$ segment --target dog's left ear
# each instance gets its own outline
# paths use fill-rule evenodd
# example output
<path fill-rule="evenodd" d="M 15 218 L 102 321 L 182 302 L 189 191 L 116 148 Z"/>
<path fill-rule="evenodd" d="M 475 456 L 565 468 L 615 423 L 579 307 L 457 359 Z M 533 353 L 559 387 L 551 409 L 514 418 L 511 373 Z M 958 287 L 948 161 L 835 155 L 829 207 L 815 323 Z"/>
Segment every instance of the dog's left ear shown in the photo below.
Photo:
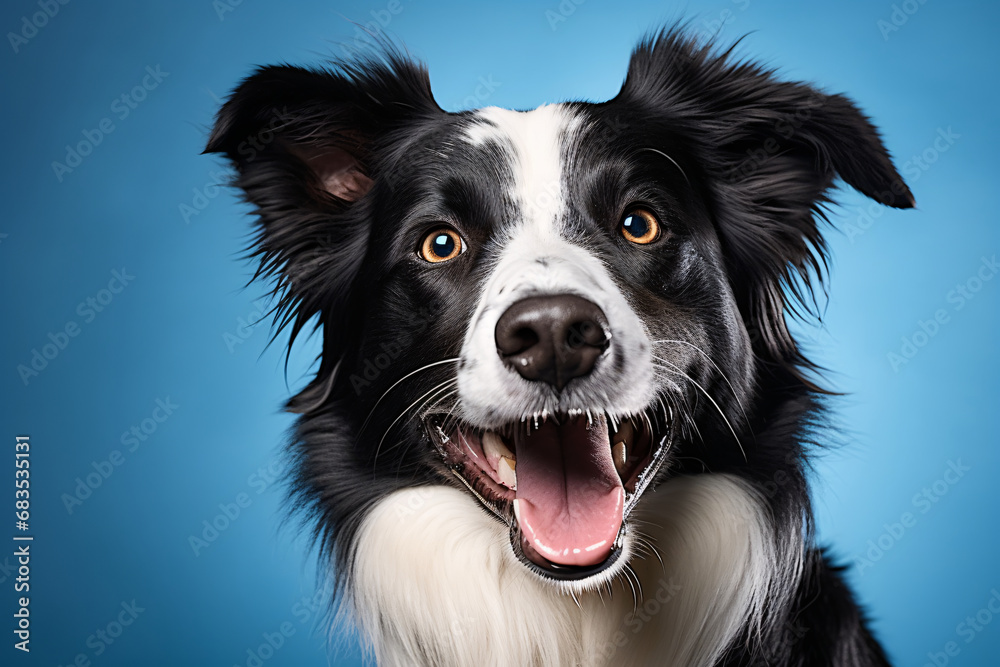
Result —
<path fill-rule="evenodd" d="M 788 332 L 784 314 L 790 299 L 806 299 L 816 276 L 821 280 L 825 262 L 825 245 L 818 222 L 823 219 L 827 195 L 836 177 L 874 200 L 896 208 L 913 208 L 915 199 L 894 166 L 874 126 L 847 97 L 822 93 L 807 84 L 779 81 L 772 72 L 746 62 L 733 62 L 730 52 L 717 53 L 711 45 L 697 44 L 678 30 L 668 30 L 643 42 L 634 52 L 622 91 L 612 102 L 640 116 L 643 129 L 653 138 L 659 129 L 690 142 L 686 147 L 700 168 L 726 258 L 730 281 L 749 330 L 758 332 L 757 355 L 788 368 L 807 364 Z"/>

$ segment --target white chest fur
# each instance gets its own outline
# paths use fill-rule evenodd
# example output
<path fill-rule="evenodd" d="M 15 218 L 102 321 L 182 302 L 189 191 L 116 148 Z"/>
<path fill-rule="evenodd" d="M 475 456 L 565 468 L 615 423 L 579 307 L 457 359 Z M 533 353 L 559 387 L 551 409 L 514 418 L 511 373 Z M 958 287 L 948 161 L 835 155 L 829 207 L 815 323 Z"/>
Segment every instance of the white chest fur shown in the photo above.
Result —
<path fill-rule="evenodd" d="M 611 590 L 578 592 L 576 602 L 566 591 L 539 579 L 513 558 L 505 528 L 484 513 L 467 493 L 445 486 L 413 488 L 390 495 L 374 508 L 360 530 L 352 583 L 355 618 L 380 666 L 497 666 L 579 667 L 663 665 L 710 666 L 742 626 L 757 619 L 766 599 L 781 594 L 798 562 L 798 553 L 777 554 L 773 533 L 758 495 L 737 477 L 720 475 L 675 478 L 647 494 L 633 523 L 645 542 L 657 550 L 663 563 L 633 539 L 632 583 L 614 582 Z"/>

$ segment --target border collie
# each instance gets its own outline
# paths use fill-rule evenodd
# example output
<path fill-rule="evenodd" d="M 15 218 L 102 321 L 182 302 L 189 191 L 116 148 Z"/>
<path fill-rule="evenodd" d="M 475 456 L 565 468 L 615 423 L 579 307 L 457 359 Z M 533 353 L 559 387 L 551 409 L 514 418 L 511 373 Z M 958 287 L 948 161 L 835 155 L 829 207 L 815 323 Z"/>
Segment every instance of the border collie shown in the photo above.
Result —
<path fill-rule="evenodd" d="M 450 114 L 435 104 L 426 70 L 393 48 L 330 68 L 262 67 L 241 83 L 219 113 L 206 152 L 226 155 L 259 220 L 252 246 L 262 277 L 274 279 L 277 331 L 321 331 L 323 349 L 314 380 L 287 404 L 299 417 L 292 445 L 294 506 L 306 515 L 347 610 L 379 664 L 445 666 L 752 665 L 888 665 L 836 564 L 815 544 L 806 471 L 823 426 L 823 388 L 786 324 L 797 313 L 807 314 L 826 267 L 823 228 L 835 178 L 884 205 L 907 209 L 915 203 L 871 123 L 848 98 L 794 82 L 670 28 L 643 40 L 634 51 L 621 92 L 605 103 L 565 102 L 519 112 L 492 107 Z"/>

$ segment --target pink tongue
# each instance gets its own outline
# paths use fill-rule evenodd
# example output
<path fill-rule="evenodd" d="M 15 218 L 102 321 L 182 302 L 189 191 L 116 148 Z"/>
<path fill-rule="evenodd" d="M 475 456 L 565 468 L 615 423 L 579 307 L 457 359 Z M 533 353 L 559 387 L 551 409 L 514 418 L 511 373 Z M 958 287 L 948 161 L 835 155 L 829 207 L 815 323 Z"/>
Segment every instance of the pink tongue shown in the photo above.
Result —
<path fill-rule="evenodd" d="M 538 555 L 556 564 L 582 566 L 599 564 L 609 557 L 623 520 L 624 489 L 613 463 L 606 422 L 602 415 L 588 428 L 587 417 L 572 419 L 557 426 L 551 419 L 528 435 L 520 433 L 515 437 L 518 519 L 521 530 L 528 543 Z M 526 549 L 526 555 L 533 560 L 531 552 Z"/>

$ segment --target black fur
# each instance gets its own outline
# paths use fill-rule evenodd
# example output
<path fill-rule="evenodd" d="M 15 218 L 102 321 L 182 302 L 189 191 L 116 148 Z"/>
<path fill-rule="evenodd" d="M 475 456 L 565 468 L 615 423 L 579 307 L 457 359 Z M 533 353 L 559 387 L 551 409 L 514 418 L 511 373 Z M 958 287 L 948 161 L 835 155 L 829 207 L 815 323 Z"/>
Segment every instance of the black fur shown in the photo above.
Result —
<path fill-rule="evenodd" d="M 773 72 L 694 43 L 676 29 L 647 38 L 634 52 L 622 91 L 608 103 L 573 103 L 590 122 L 568 186 L 576 208 L 567 214 L 576 239 L 609 261 L 653 332 L 674 335 L 701 327 L 712 360 L 691 356 L 686 371 L 715 397 L 726 420 L 692 390 L 683 403 L 684 426 L 663 477 L 731 472 L 758 483 L 771 506 L 780 541 L 805 531 L 811 545 L 811 512 L 805 475 L 809 450 L 825 426 L 816 370 L 787 331 L 786 317 L 809 312 L 815 290 L 821 288 L 826 259 L 822 230 L 827 195 L 836 177 L 882 204 L 906 209 L 915 203 L 868 119 L 847 98 L 777 79 Z M 315 528 L 322 557 L 335 556 L 339 583 L 348 581 L 356 529 L 374 503 L 397 488 L 420 484 L 454 484 L 416 419 L 393 420 L 432 386 L 455 375 L 448 363 L 397 381 L 430 362 L 457 356 L 496 242 L 491 229 L 512 207 L 505 185 L 511 179 L 497 145 L 470 148 L 454 138 L 472 120 L 469 113 L 446 114 L 433 100 L 426 71 L 389 48 L 384 55 L 319 71 L 285 66 L 262 68 L 242 83 L 220 112 L 206 151 L 226 155 L 239 172 L 236 182 L 256 209 L 258 276 L 274 279 L 277 324 L 295 336 L 310 326 L 322 332 L 323 352 L 317 376 L 287 407 L 301 414 L 291 449 L 296 473 L 292 487 L 295 505 Z M 813 547 L 793 601 L 774 601 L 763 634 L 749 631 L 730 648 L 720 665 L 887 665 L 886 657 L 871 636 L 837 568 Z M 669 211 L 670 239 L 648 253 L 624 247 L 603 220 L 617 221 L 622 204 L 637 198 Z M 442 211 L 465 222 L 471 249 L 461 262 L 429 271 L 413 258 L 419 236 Z M 352 204 L 326 193 L 310 162 L 332 149 L 349 152 L 374 183 L 370 192 Z M 725 293 L 731 293 L 738 312 L 727 310 Z"/>

